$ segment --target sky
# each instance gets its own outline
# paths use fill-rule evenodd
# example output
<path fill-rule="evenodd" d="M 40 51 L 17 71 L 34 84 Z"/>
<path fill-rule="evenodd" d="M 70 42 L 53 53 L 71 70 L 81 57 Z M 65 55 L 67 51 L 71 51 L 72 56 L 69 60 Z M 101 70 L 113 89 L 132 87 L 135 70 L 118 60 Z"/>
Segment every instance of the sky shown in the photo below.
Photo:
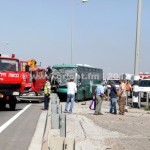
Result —
<path fill-rule="evenodd" d="M 16 57 L 22 60 L 36 59 L 38 63 L 42 62 L 42 67 L 52 66 L 55 64 L 71 64 L 71 49 L 72 51 L 72 64 L 87 64 L 99 68 L 103 68 L 105 78 L 112 76 L 113 77 L 119 76 L 122 73 L 134 73 L 135 46 L 137 13 L 137 0 L 88 0 L 88 2 L 84 3 L 80 0 L 0 0 L 0 53 L 10 55 L 15 52 Z M 150 0 L 142 0 L 142 14 L 141 29 L 140 52 L 140 72 L 150 72 L 149 58 L 150 54 Z"/>

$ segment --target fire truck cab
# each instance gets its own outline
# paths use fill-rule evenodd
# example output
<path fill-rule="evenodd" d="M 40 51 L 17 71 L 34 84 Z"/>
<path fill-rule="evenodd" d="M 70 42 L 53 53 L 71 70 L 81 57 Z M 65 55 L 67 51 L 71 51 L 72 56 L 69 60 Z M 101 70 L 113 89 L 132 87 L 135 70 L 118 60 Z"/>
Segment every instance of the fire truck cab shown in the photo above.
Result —
<path fill-rule="evenodd" d="M 11 110 L 15 110 L 16 106 L 17 100 L 19 96 L 22 80 L 20 77 L 21 73 L 20 75 L 19 69 L 20 71 L 19 61 L 16 57 L 15 59 L 15 54 L 11 54 L 13 55 L 10 57 L 8 55 L 4 55 L 0 54 L 0 108 L 1 110 L 5 109 L 6 104 L 9 104 Z"/>

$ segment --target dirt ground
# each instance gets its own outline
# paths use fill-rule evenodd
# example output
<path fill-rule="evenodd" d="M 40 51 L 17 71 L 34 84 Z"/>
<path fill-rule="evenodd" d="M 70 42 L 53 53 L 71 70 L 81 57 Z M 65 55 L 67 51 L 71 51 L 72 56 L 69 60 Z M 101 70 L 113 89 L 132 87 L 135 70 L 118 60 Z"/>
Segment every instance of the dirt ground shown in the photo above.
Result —
<path fill-rule="evenodd" d="M 132 108 L 127 107 L 125 108 L 129 111 L 124 114 L 126 115 L 122 115 L 116 114 L 118 115 L 110 114 L 109 111 L 109 101 L 104 101 L 102 105 L 102 111 L 103 115 L 93 115 L 94 111 L 95 110 L 90 110 L 89 107 L 91 101 L 88 101 L 84 102 L 74 103 L 73 113 L 72 114 L 66 113 L 66 133 L 67 137 L 75 138 L 75 150 L 150 150 L 150 111 L 146 111 L 142 109 Z M 49 131 L 49 137 L 54 136 L 60 136 L 59 131 L 56 132 L 55 130 L 51 129 Z M 61 103 L 62 106 L 63 111 L 65 107 L 65 101 Z M 43 146 L 43 150 L 47 150 L 47 145 L 45 142 L 46 146 L 45 149 Z"/>
<path fill-rule="evenodd" d="M 94 111 L 89 109 L 85 107 L 88 106 L 90 102 L 87 102 L 84 108 L 85 109 L 83 109 L 81 104 L 76 104 L 77 107 L 81 107 L 80 109 L 84 110 L 80 112 L 78 111 L 79 114 L 91 120 L 96 126 L 101 128 L 104 130 L 106 129 L 110 137 L 108 135 L 108 137 L 104 134 L 99 135 L 99 137 L 102 136 L 102 142 L 105 146 L 104 148 L 100 147 L 94 148 L 98 150 L 104 149 L 119 150 L 150 150 L 150 112 L 146 111 L 142 109 L 132 108 L 126 107 L 128 111 L 124 114 L 126 115 L 118 115 L 110 114 L 109 111 L 109 104 L 108 100 L 103 102 L 102 111 L 103 115 L 99 115 L 97 116 L 93 115 Z M 118 136 L 112 134 L 112 132 L 116 132 Z M 93 136 L 94 138 L 94 133 Z"/>

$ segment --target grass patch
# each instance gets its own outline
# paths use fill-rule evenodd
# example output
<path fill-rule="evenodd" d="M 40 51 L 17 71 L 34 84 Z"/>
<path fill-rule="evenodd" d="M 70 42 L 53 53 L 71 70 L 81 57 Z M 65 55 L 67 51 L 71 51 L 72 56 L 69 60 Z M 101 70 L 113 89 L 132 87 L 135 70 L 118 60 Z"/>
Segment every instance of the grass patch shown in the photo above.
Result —
<path fill-rule="evenodd" d="M 150 111 L 150 106 L 146 107 L 144 107 L 145 112 L 146 111 Z"/>

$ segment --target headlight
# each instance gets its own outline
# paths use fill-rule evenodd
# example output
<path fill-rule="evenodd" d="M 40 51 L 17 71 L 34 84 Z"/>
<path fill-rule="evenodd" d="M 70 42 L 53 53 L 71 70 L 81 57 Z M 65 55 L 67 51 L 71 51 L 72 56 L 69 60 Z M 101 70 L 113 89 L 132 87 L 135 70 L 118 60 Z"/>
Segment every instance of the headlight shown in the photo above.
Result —
<path fill-rule="evenodd" d="M 4 96 L 4 95 L 0 93 L 0 98 L 3 98 Z"/>
<path fill-rule="evenodd" d="M 13 92 L 12 95 L 19 95 L 19 92 Z"/>

